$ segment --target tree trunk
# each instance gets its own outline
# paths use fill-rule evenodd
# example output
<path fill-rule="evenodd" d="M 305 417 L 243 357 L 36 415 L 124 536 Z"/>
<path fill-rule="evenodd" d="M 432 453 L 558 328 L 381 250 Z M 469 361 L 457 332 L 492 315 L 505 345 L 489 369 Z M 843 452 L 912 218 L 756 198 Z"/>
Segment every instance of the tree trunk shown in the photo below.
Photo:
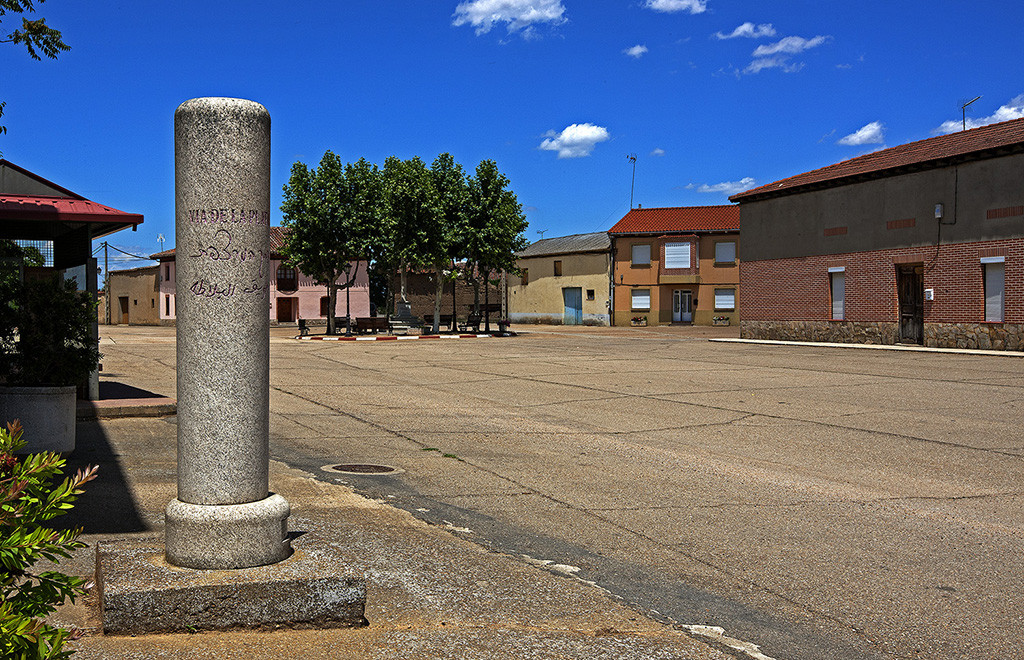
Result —
<path fill-rule="evenodd" d="M 400 286 L 401 302 L 407 303 L 407 277 L 408 263 L 403 261 L 400 267 Z"/>
<path fill-rule="evenodd" d="M 332 335 L 336 334 L 335 314 L 337 297 L 338 286 L 335 278 L 327 284 L 328 292 L 327 327 L 326 335 Z"/>
<path fill-rule="evenodd" d="M 439 264 L 434 264 L 436 284 L 432 334 L 439 334 L 439 327 L 441 307 L 441 303 L 445 278 L 443 272 L 443 265 Z"/>

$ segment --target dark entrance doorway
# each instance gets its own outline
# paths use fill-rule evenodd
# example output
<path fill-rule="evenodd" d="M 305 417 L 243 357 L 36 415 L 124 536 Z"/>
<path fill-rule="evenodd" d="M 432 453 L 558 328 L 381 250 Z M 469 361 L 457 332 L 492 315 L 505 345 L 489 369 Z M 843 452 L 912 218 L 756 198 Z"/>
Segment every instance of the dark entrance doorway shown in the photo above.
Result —
<path fill-rule="evenodd" d="M 899 341 L 905 343 L 923 344 L 923 265 L 897 265 L 897 282 L 899 313 Z"/>

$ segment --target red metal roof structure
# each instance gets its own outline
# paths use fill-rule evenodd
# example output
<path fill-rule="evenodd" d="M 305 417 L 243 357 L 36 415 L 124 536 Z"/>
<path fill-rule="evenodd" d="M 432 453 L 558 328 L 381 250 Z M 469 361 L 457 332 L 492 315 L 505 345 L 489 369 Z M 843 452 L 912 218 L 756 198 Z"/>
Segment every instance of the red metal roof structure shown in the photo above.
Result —
<path fill-rule="evenodd" d="M 838 186 L 860 181 L 888 176 L 898 173 L 936 168 L 1006 153 L 1024 152 L 1024 118 L 1022 118 L 926 139 L 878 151 L 781 180 L 733 195 L 729 199 L 735 202 L 744 202 L 790 194 L 803 190 Z"/>
<path fill-rule="evenodd" d="M 738 231 L 740 227 L 740 216 L 739 207 L 735 205 L 719 205 L 713 206 L 637 208 L 631 210 L 607 232 L 611 235 L 632 234 L 660 234 L 670 232 L 705 232 Z"/>
<path fill-rule="evenodd" d="M 0 159 L 0 172 L 8 182 L 0 191 L 0 239 L 55 240 L 75 232 L 89 240 L 104 236 L 128 227 L 134 227 L 143 222 L 142 214 L 127 213 L 85 198 L 5 160 Z"/>

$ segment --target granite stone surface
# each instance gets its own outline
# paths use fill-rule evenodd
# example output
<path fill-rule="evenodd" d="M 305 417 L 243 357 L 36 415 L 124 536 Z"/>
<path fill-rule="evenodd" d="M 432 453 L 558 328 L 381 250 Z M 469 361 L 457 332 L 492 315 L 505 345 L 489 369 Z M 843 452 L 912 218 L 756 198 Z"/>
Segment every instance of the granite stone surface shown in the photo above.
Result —
<path fill-rule="evenodd" d="M 311 556 L 300 552 L 276 566 L 227 571 L 184 569 L 165 563 L 159 538 L 149 539 L 119 539 L 102 542 L 97 548 L 96 569 L 104 632 L 109 635 L 126 635 L 220 629 L 329 628 L 365 625 L 366 584 L 363 579 L 335 572 Z"/>
<path fill-rule="evenodd" d="M 179 451 L 178 496 L 182 501 L 197 504 L 234 504 L 256 501 L 267 497 L 269 392 L 269 232 L 270 116 L 262 105 L 241 99 L 201 98 L 185 102 L 175 111 L 175 187 L 177 278 L 177 355 L 178 447 Z"/>
<path fill-rule="evenodd" d="M 275 563 L 286 559 L 291 551 L 287 536 L 287 521 L 290 511 L 289 503 L 281 495 L 274 494 L 258 502 L 230 505 L 196 505 L 182 502 L 177 499 L 171 501 L 166 508 L 166 555 L 169 562 L 177 566 L 208 569 L 244 568 Z"/>
<path fill-rule="evenodd" d="M 288 553 L 285 537 L 288 508 L 282 497 L 268 497 L 269 441 L 269 314 L 270 116 L 262 105 L 245 99 L 201 98 L 183 102 L 174 115 L 177 290 L 177 498 L 167 507 L 167 560 L 195 568 L 236 568 L 281 561 Z"/>

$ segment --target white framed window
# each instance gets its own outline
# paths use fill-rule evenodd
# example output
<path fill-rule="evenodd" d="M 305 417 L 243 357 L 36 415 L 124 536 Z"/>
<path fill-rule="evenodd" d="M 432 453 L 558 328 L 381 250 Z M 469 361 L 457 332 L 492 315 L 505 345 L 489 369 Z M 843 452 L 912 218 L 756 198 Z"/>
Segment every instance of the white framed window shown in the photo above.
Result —
<path fill-rule="evenodd" d="M 715 244 L 715 264 L 733 264 L 736 260 L 736 245 L 735 241 L 720 241 Z"/>
<path fill-rule="evenodd" d="M 631 248 L 631 264 L 634 266 L 649 266 L 651 262 L 651 246 L 648 244 L 634 244 Z"/>
<path fill-rule="evenodd" d="M 714 290 L 715 298 L 715 311 L 730 311 L 735 310 L 735 288 L 717 288 Z"/>
<path fill-rule="evenodd" d="M 631 309 L 635 311 L 650 311 L 650 289 L 633 289 L 631 292 Z"/>
<path fill-rule="evenodd" d="M 831 314 L 831 320 L 843 320 L 845 311 L 845 267 L 831 267 L 828 269 L 830 284 Z"/>
<path fill-rule="evenodd" d="M 686 269 L 691 267 L 691 245 L 688 241 L 683 243 L 665 243 L 665 262 L 664 267 L 667 269 Z"/>
<path fill-rule="evenodd" d="M 981 261 L 983 269 L 985 309 L 985 322 L 1003 322 L 1004 318 L 1005 300 L 1005 257 L 983 257 Z"/>

